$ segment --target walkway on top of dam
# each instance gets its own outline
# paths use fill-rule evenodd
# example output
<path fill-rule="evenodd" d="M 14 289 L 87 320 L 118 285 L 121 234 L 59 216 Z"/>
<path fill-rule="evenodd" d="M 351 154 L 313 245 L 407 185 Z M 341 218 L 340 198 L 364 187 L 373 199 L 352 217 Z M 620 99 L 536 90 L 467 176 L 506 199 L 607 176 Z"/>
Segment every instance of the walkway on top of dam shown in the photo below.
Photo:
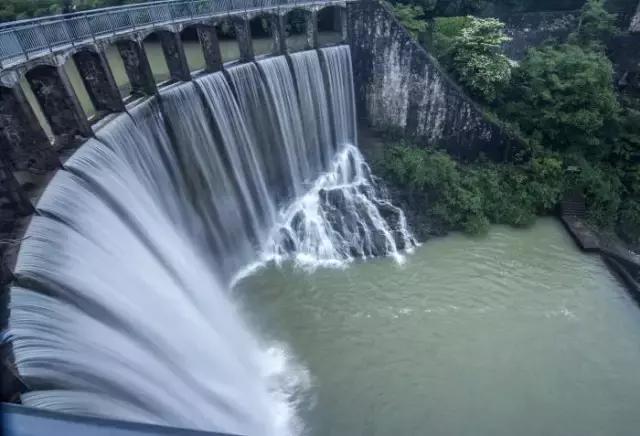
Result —
<path fill-rule="evenodd" d="M 132 33 L 174 24 L 187 24 L 231 16 L 243 16 L 248 17 L 267 12 L 273 14 L 282 15 L 294 9 L 315 9 L 336 4 L 343 4 L 351 0 L 163 0 L 152 2 L 97 9 L 80 12 L 12 22 L 0 25 L 0 69 L 6 69 L 37 58 L 62 52 L 84 44 L 95 43 Z"/>

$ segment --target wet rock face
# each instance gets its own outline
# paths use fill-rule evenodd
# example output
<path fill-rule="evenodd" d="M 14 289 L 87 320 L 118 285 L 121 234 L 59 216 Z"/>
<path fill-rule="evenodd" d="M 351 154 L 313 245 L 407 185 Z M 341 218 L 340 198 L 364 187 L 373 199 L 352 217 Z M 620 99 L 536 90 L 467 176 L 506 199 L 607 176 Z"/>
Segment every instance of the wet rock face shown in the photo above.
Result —
<path fill-rule="evenodd" d="M 464 159 L 472 159 L 482 154 L 496 160 L 502 159 L 516 145 L 499 127 L 487 121 L 472 101 L 467 98 L 457 85 L 448 78 L 433 59 L 396 20 L 386 8 L 376 2 L 351 2 L 348 7 L 349 18 L 348 23 L 354 70 L 356 100 L 360 114 L 366 116 L 368 122 L 373 128 L 403 133 L 426 143 L 445 146 L 449 152 Z"/>

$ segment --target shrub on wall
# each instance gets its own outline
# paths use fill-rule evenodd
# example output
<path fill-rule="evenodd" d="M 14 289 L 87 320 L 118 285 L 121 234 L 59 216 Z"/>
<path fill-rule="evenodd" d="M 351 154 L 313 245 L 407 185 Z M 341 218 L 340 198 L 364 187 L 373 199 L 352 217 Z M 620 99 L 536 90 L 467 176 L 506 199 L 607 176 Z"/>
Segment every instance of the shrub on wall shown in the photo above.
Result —
<path fill-rule="evenodd" d="M 498 164 L 482 161 L 467 165 L 460 164 L 443 152 L 414 147 L 403 142 L 388 147 L 381 169 L 391 183 L 408 194 L 410 202 L 422 209 L 426 218 L 435 222 L 445 229 L 461 230 L 471 234 L 485 233 L 490 223 L 524 226 L 532 223 L 538 213 L 546 213 L 553 209 L 564 192 L 564 170 L 562 162 L 558 157 L 549 154 L 539 156 L 522 165 Z"/>

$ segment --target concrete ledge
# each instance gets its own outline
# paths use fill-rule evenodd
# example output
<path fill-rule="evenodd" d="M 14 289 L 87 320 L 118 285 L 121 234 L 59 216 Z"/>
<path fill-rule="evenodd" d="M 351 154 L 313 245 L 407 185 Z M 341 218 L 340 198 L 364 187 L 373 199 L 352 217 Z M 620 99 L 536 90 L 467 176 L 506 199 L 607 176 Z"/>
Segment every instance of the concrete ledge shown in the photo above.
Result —
<path fill-rule="evenodd" d="M 560 219 L 571 236 L 583 252 L 599 254 L 614 275 L 617 276 L 627 289 L 631 297 L 640 305 L 640 256 L 636 255 L 618 243 L 602 236 L 592 229 L 588 227 L 580 217 L 567 215 L 561 215 Z"/>
<path fill-rule="evenodd" d="M 0 424 L 1 434 L 7 436 L 75 436 L 155 436 L 162 435 L 185 436 L 231 436 L 231 435 L 213 432 L 192 430 L 179 428 L 114 420 L 80 416 L 59 413 L 17 405 L 3 403 L 0 408 L 1 417 Z"/>

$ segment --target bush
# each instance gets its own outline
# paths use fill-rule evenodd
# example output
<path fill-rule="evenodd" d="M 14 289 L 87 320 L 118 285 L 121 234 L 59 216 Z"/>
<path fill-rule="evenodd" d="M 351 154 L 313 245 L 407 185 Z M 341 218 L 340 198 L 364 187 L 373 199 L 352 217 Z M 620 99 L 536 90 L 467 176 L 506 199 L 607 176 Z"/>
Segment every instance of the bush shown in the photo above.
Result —
<path fill-rule="evenodd" d="M 484 19 L 470 16 L 462 17 L 436 18 L 431 25 L 431 37 L 428 44 L 435 56 L 439 58 L 443 65 L 454 74 L 459 81 L 467 88 L 470 93 L 486 102 L 493 102 L 501 89 L 509 82 L 511 73 L 511 64 L 507 57 L 501 53 L 501 46 L 510 39 L 504 33 L 504 23 L 494 18 Z"/>
<path fill-rule="evenodd" d="M 511 39 L 504 34 L 504 23 L 494 18 L 482 19 L 468 16 L 468 22 L 459 35 L 453 38 L 451 52 L 453 68 L 461 83 L 472 93 L 487 102 L 492 102 L 503 87 L 508 84 L 511 76 L 511 65 L 509 59 L 499 51 L 502 45 Z"/>
<path fill-rule="evenodd" d="M 617 15 L 608 13 L 604 6 L 604 0 L 588 0 L 582 8 L 579 24 L 577 29 L 571 36 L 571 41 L 575 43 L 587 46 L 594 46 L 598 47 L 602 44 L 618 33 L 616 23 Z"/>
<path fill-rule="evenodd" d="M 392 5 L 392 7 L 394 14 L 406 29 L 411 33 L 414 38 L 418 39 L 421 33 L 427 29 L 427 24 L 424 18 L 424 10 L 421 6 L 417 6 L 401 4 Z"/>
<path fill-rule="evenodd" d="M 566 44 L 558 47 L 547 47 L 531 50 L 521 64 L 514 72 L 511 87 L 507 94 L 502 112 L 505 117 L 517 123 L 525 134 L 545 146 L 557 150 L 577 150 L 589 156 L 598 158 L 608 154 L 611 137 L 615 134 L 620 109 L 613 86 L 613 68 L 611 62 L 601 53 L 584 49 L 575 45 Z"/>
<path fill-rule="evenodd" d="M 470 18 L 466 16 L 460 16 L 458 17 L 440 17 L 436 18 L 432 21 L 430 30 L 431 36 L 429 43 L 429 48 L 436 57 L 447 67 L 452 67 L 451 63 L 452 57 L 451 53 L 453 45 L 453 40 L 461 35 L 463 29 L 469 25 Z"/>
<path fill-rule="evenodd" d="M 389 181 L 410 194 L 412 203 L 428 210 L 423 215 L 448 229 L 464 231 L 473 234 L 483 233 L 487 230 L 490 223 L 507 224 L 517 226 L 530 225 L 538 214 L 550 211 L 560 199 L 564 189 L 562 161 L 552 155 L 537 157 L 524 165 L 496 164 L 487 162 L 470 165 L 461 165 L 443 152 L 427 150 L 396 143 L 388 148 L 383 170 Z"/>

